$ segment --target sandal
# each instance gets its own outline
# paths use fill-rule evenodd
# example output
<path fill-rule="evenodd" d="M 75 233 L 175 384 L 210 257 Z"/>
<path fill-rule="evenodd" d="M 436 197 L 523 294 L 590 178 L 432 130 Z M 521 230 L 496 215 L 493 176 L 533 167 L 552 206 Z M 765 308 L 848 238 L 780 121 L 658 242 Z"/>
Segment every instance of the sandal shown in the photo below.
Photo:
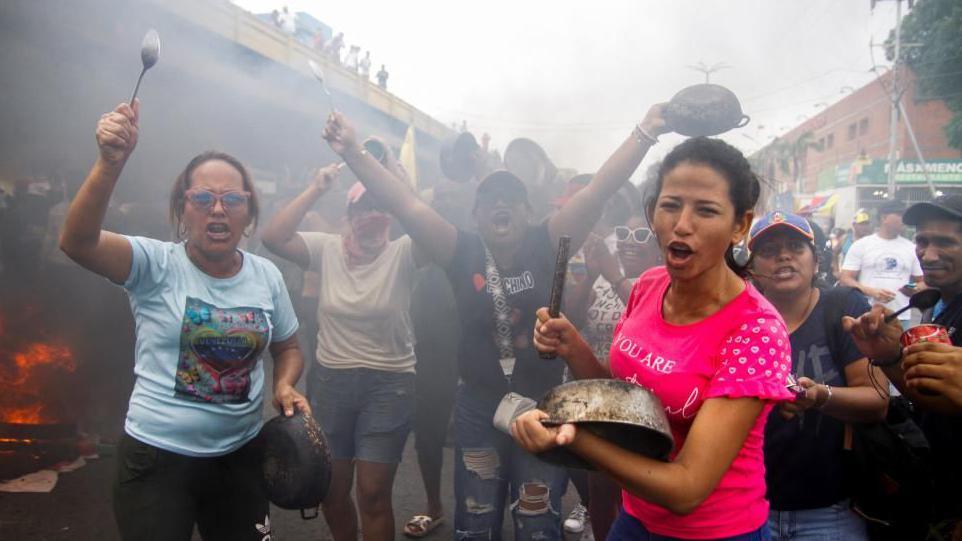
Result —
<path fill-rule="evenodd" d="M 426 536 L 440 525 L 444 520 L 443 516 L 435 518 L 425 515 L 415 515 L 405 524 L 403 531 L 405 536 L 413 538 L 421 538 Z"/>

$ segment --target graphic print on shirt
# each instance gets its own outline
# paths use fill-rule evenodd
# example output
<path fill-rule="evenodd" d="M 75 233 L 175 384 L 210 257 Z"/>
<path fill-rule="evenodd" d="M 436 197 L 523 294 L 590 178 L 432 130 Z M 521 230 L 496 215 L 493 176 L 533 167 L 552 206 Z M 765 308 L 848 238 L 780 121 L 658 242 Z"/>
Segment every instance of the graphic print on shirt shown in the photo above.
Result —
<path fill-rule="evenodd" d="M 249 402 L 250 374 L 269 339 L 270 329 L 267 317 L 262 309 L 246 307 L 230 308 L 220 308 L 195 298 L 188 296 L 182 325 L 178 364 L 175 379 L 175 396 L 182 399 L 224 404 Z"/>
<path fill-rule="evenodd" d="M 753 321 L 742 324 L 723 343 L 719 353 L 720 364 L 716 369 L 702 372 L 692 372 L 682 364 L 682 378 L 693 379 L 693 385 L 675 385 L 663 386 L 658 383 L 660 379 L 673 374 L 679 369 L 679 360 L 670 358 L 649 349 L 640 337 L 630 337 L 621 332 L 614 337 L 611 353 L 622 355 L 631 361 L 630 371 L 621 375 L 626 382 L 651 387 L 658 395 L 670 420 L 690 420 L 697 414 L 713 379 L 723 386 L 743 384 L 750 381 L 763 381 L 773 379 L 778 382 L 785 381 L 791 369 L 790 354 L 786 347 L 790 341 L 784 328 L 771 319 L 759 318 Z"/>
<path fill-rule="evenodd" d="M 879 277 L 890 278 L 898 278 L 907 272 L 911 272 L 911 267 L 906 263 L 902 262 L 899 258 L 895 257 L 891 254 L 884 253 L 879 255 L 873 260 L 868 262 L 868 266 L 875 269 L 876 273 Z"/>

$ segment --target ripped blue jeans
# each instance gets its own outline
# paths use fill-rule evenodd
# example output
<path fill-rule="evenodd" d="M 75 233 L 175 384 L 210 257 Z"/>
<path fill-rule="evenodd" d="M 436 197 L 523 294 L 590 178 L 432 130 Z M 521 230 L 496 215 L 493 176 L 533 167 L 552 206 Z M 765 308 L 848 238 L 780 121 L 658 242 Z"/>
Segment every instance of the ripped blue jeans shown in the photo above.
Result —
<path fill-rule="evenodd" d="M 510 508 L 516 540 L 562 540 L 560 508 L 562 496 L 568 480 L 566 470 L 543 462 L 517 446 L 511 438 L 492 426 L 494 410 L 464 391 L 463 386 L 458 392 L 455 408 L 455 493 L 456 503 L 454 540 L 500 540 L 506 497 L 510 491 Z"/>

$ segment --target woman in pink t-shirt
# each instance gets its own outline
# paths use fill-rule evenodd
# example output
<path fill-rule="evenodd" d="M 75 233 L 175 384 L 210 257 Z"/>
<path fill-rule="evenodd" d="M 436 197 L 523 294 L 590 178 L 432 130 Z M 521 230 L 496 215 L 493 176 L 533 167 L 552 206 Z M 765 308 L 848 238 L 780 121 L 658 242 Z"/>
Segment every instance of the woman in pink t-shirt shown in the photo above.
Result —
<path fill-rule="evenodd" d="M 675 148 L 663 161 L 647 210 L 667 266 L 650 269 L 634 285 L 624 316 L 614 331 L 609 374 L 566 318 L 549 319 L 542 308 L 533 338 L 537 349 L 561 355 L 577 378 L 619 378 L 651 389 L 664 404 L 676 445 L 668 463 L 629 452 L 570 424 L 546 428 L 540 422 L 547 414 L 537 410 L 521 415 L 511 428 L 517 442 L 531 453 L 564 444 L 614 478 L 625 489 L 623 508 L 607 539 L 768 539 L 763 446 L 764 423 L 775 402 L 792 398 L 785 386 L 791 367 L 790 347 L 785 325 L 775 309 L 744 277 L 744 270 L 733 261 L 732 249 L 748 232 L 759 193 L 759 182 L 740 152 L 718 139 L 692 138 Z"/>

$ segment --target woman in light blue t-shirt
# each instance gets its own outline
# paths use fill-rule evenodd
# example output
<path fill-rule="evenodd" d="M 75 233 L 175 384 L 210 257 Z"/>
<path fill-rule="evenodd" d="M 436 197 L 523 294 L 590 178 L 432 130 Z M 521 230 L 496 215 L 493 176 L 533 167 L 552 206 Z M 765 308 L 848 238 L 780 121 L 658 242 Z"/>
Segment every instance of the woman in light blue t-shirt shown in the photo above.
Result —
<path fill-rule="evenodd" d="M 274 361 L 273 397 L 275 406 L 289 416 L 297 409 L 309 413 L 308 401 L 294 389 L 304 364 L 296 339 L 297 321 L 279 270 L 268 260 L 238 249 L 239 241 L 257 224 L 258 206 L 251 177 L 236 157 L 208 151 L 192 159 L 173 185 L 169 213 L 177 228 L 179 243 L 127 236 L 101 230 L 109 198 L 138 139 L 139 101 L 123 104 L 101 117 L 96 132 L 100 155 L 68 211 L 60 243 L 63 251 L 80 265 L 126 288 L 136 323 L 135 382 L 117 455 L 118 470 L 114 493 L 114 513 L 123 539 L 190 539 L 196 523 L 204 539 L 263 539 L 269 535 L 268 502 L 260 487 L 258 453 L 251 442 L 261 428 L 264 381 L 262 354 L 268 349 Z"/>

